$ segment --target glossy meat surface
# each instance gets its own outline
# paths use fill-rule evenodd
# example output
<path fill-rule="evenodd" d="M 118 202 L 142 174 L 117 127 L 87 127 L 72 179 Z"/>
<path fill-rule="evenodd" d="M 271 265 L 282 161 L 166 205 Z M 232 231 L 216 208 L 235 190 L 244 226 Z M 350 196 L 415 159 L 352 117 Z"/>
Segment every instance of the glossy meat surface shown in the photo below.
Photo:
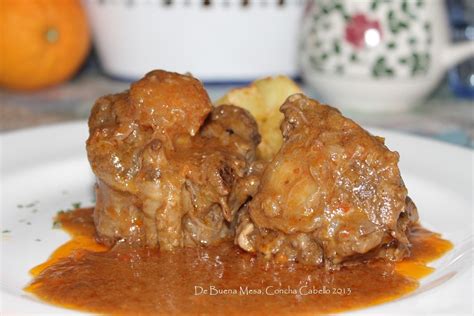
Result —
<path fill-rule="evenodd" d="M 393 260 L 401 259 L 409 253 L 409 244 L 406 234 L 407 226 L 417 221 L 417 209 L 409 198 L 398 168 L 399 155 L 386 147 L 382 138 L 373 136 L 332 107 L 320 104 L 299 93 L 289 97 L 280 109 L 286 116 L 281 126 L 284 142 L 279 152 L 264 170 L 258 191 L 250 202 L 239 215 L 236 243 L 246 251 L 263 253 L 266 257 L 274 257 L 280 261 L 297 261 L 317 265 L 323 264 L 331 268 L 372 257 L 383 257 Z"/>
<path fill-rule="evenodd" d="M 87 142 L 88 157 L 97 179 L 96 195 L 97 201 L 94 213 L 94 219 L 99 237 L 106 243 L 113 243 L 120 239 L 139 245 L 156 246 L 169 250 L 178 247 L 210 244 L 234 236 L 232 223 L 237 211 L 255 190 L 258 182 L 254 174 L 255 150 L 260 138 L 255 121 L 246 110 L 228 105 L 213 108 L 208 96 L 201 83 L 191 76 L 161 71 L 153 71 L 137 82 L 132 84 L 129 91 L 100 98 L 93 107 L 89 122 L 90 136 Z"/>

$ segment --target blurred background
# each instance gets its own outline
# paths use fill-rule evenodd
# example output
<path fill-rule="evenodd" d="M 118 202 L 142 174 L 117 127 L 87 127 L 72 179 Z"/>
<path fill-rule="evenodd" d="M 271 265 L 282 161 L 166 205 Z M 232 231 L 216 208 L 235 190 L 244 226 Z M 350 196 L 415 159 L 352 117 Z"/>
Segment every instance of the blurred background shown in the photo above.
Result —
<path fill-rule="evenodd" d="M 0 132 L 9 132 L 24 128 L 69 121 L 86 119 L 95 100 L 100 96 L 126 90 L 130 83 L 154 68 L 180 72 L 190 72 L 205 83 L 211 98 L 215 100 L 231 88 L 242 85 L 261 77 L 284 74 L 296 80 L 307 94 L 339 108 L 348 116 L 364 125 L 400 130 L 474 148 L 474 0 L 464 0 L 204 0 L 0 0 Z"/>

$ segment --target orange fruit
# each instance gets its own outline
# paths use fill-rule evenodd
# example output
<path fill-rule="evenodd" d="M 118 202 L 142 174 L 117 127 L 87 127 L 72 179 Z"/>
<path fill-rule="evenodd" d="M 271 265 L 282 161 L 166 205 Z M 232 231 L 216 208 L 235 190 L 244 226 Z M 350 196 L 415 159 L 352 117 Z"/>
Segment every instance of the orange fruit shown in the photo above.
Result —
<path fill-rule="evenodd" d="M 63 82 L 73 76 L 84 61 L 90 49 L 90 32 L 85 12 L 79 0 L 0 0 L 0 86 L 17 90 L 32 90 L 46 87 Z"/>

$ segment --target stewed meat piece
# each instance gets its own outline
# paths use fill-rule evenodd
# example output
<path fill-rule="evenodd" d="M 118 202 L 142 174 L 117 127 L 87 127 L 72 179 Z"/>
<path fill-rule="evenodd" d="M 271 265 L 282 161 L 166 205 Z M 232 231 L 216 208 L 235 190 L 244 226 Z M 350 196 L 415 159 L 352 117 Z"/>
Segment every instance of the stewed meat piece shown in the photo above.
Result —
<path fill-rule="evenodd" d="M 229 104 L 213 108 L 208 96 L 201 83 L 191 76 L 157 70 L 149 73 L 142 79 L 132 84 L 129 91 L 100 98 L 93 107 L 89 122 L 90 136 L 87 142 L 88 159 L 97 178 L 96 194 L 98 198 L 93 217 L 101 241 L 108 243 L 124 240 L 136 245 L 158 246 L 167 251 L 177 247 L 211 244 L 233 236 L 233 224 L 237 211 L 256 190 L 258 179 L 255 174 L 258 166 L 255 162 L 255 151 L 260 138 L 255 121 L 247 111 Z"/>
<path fill-rule="evenodd" d="M 258 191 L 250 202 L 239 214 L 236 243 L 248 252 L 258 252 L 281 261 L 297 261 L 317 265 L 323 264 L 330 268 L 373 257 L 382 257 L 394 260 L 400 259 L 409 253 L 409 242 L 407 238 L 407 227 L 417 221 L 417 209 L 409 198 L 398 168 L 399 155 L 385 147 L 383 138 L 373 136 L 351 120 L 342 116 L 338 110 L 310 99 L 301 94 L 294 94 L 280 107 L 285 116 L 281 126 L 284 142 L 280 150 L 269 164 L 265 167 Z"/>

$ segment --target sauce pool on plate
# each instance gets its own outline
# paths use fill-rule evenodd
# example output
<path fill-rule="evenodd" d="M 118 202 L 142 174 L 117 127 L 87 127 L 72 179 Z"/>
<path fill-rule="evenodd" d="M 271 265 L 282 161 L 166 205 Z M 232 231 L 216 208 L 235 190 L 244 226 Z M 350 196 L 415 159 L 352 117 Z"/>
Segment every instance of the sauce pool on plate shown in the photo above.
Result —
<path fill-rule="evenodd" d="M 452 243 L 418 225 L 411 230 L 412 256 L 398 263 L 376 261 L 343 268 L 336 272 L 295 263 L 282 265 L 269 262 L 239 249 L 230 241 L 211 247 L 184 248 L 173 252 L 161 252 L 155 249 L 135 249 L 121 242 L 110 248 L 95 242 L 95 229 L 92 217 L 93 208 L 75 210 L 58 214 L 57 220 L 72 237 L 70 241 L 58 248 L 46 262 L 31 269 L 34 280 L 24 289 L 46 302 L 63 307 L 90 312 L 113 314 L 129 313 L 138 314 L 238 314 L 259 315 L 332 313 L 362 308 L 390 301 L 414 291 L 418 286 L 418 279 L 434 271 L 427 264 L 443 255 L 452 248 Z"/>

